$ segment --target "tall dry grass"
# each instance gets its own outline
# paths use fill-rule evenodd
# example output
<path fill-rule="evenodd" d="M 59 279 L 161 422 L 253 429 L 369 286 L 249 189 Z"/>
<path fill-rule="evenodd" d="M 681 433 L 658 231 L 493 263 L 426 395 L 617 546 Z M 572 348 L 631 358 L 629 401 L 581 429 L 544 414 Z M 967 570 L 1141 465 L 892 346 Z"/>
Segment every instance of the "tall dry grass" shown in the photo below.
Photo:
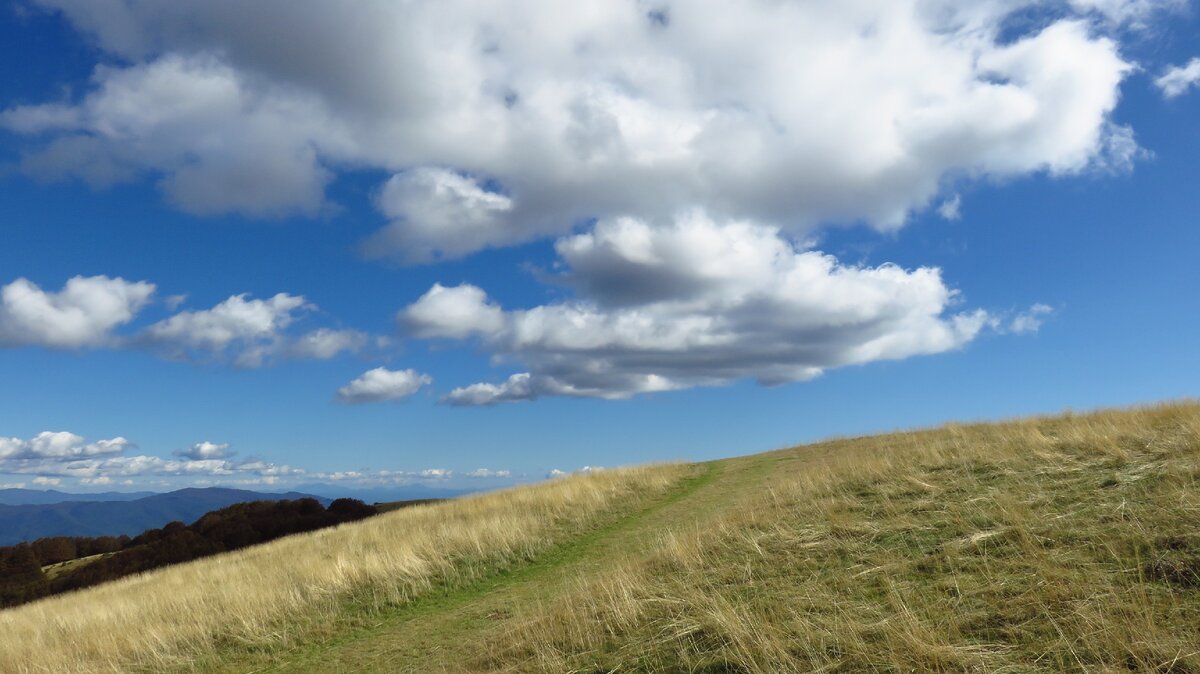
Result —
<path fill-rule="evenodd" d="M 116 672 L 133 668 L 152 671 L 184 664 L 193 656 L 220 647 L 286 645 L 302 641 L 352 603 L 362 612 L 398 605 L 436 589 L 464 584 L 505 566 L 528 559 L 596 521 L 609 511 L 629 508 L 664 491 L 690 471 L 686 466 L 660 466 L 597 472 L 441 504 L 398 510 L 357 523 L 287 538 L 250 549 L 164 569 L 0 612 L 0 672 Z"/>
<path fill-rule="evenodd" d="M 971 425 L 824 443 L 749 459 L 775 462 L 766 486 L 704 526 L 665 533 L 654 552 L 577 581 L 573 592 L 526 608 L 480 646 L 468 669 L 521 672 L 610 671 L 788 672 L 793 671 L 1114 671 L 1200 672 L 1200 405 L 1188 404 Z"/>

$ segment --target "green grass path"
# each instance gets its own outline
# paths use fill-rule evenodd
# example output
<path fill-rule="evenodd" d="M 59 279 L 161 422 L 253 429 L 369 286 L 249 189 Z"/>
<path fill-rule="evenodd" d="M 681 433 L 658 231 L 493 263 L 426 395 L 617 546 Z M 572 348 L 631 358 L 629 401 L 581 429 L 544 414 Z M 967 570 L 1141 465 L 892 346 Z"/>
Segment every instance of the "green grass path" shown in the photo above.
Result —
<path fill-rule="evenodd" d="M 382 615 L 371 626 L 347 631 L 294 650 L 263 652 L 231 651 L 196 664 L 196 670 L 210 672 L 426 672 L 453 671 L 471 657 L 471 644 L 479 642 L 479 635 L 505 629 L 505 622 L 515 609 L 555 596 L 573 581 L 621 557 L 651 549 L 665 532 L 694 526 L 757 490 L 778 460 L 777 454 L 699 464 L 698 473 L 635 510 L 565 542 L 532 561 L 495 574 L 469 586 L 425 597 Z"/>

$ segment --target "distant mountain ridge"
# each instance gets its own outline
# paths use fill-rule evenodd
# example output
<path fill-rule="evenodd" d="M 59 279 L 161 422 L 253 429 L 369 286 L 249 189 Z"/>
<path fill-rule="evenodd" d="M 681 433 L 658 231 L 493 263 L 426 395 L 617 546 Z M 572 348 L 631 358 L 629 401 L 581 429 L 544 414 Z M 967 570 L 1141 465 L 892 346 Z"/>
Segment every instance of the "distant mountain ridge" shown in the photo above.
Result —
<path fill-rule="evenodd" d="M 297 486 L 297 490 L 332 499 L 341 498 L 350 498 L 357 499 L 369 504 L 374 503 L 428 499 L 447 499 L 481 491 L 477 489 L 459 489 L 432 487 L 417 484 L 413 485 L 370 487 L 349 487 L 327 483 L 310 483 Z"/>
<path fill-rule="evenodd" d="M 130 501 L 154 495 L 159 492 L 146 491 L 126 492 L 70 493 L 51 489 L 43 490 L 16 488 L 5 488 L 0 490 L 0 505 L 46 505 L 70 501 L 106 502 L 111 501 Z"/>
<path fill-rule="evenodd" d="M 290 500 L 315 496 L 302 492 L 268 493 L 216 487 L 204 488 L 189 488 L 125 500 L 66 500 L 53 503 L 29 503 L 18 505 L 0 505 L 0 545 L 9 545 L 51 536 L 103 536 L 136 535 L 148 529 L 161 527 L 174 520 L 189 524 L 211 511 L 244 502 L 266 500 Z M 316 496 L 326 506 L 332 499 Z M 100 496 L 96 495 L 76 495 L 55 492 L 64 496 Z"/>

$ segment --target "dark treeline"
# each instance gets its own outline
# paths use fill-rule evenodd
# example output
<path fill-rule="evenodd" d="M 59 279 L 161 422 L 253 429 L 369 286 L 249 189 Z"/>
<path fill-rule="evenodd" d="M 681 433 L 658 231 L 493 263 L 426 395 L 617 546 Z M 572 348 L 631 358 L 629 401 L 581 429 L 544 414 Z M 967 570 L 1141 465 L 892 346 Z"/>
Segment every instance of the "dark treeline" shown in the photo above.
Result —
<path fill-rule="evenodd" d="M 305 498 L 296 500 L 251 502 L 238 504 L 208 513 L 191 525 L 173 521 L 160 529 L 151 529 L 133 538 L 127 536 L 90 538 L 52 537 L 8 547 L 0 547 L 0 606 L 8 607 L 62 592 L 86 587 L 132 574 L 265 542 L 290 534 L 310 531 L 371 516 L 378 512 L 376 508 L 353 499 L 337 499 L 326 508 L 316 499 Z M 104 555 L 48 574 L 43 571 L 44 566 L 97 555 Z"/>

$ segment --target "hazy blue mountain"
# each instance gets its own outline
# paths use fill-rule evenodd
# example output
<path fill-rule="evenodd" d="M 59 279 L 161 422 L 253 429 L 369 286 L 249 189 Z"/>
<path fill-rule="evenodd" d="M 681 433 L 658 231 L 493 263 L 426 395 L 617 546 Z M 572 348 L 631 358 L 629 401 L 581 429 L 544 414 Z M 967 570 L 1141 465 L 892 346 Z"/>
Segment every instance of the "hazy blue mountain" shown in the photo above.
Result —
<path fill-rule="evenodd" d="M 50 504 L 68 501 L 88 501 L 92 502 L 113 501 L 129 501 L 154 495 L 156 492 L 147 491 L 127 492 L 73 493 L 51 490 L 40 490 L 16 488 L 0 489 L 0 505 L 15 505 Z"/>
<path fill-rule="evenodd" d="M 474 489 L 450 489 L 429 487 L 421 485 L 355 488 L 325 483 L 311 483 L 298 486 L 298 490 L 332 499 L 341 498 L 355 498 L 369 504 L 374 503 L 422 499 L 439 499 L 451 498 L 478 491 Z"/>
<path fill-rule="evenodd" d="M 157 528 L 176 520 L 190 523 L 210 511 L 247 501 L 295 499 L 313 496 L 301 492 L 267 493 L 215 487 L 211 488 L 189 488 L 122 501 L 68 501 L 46 504 L 0 505 L 0 546 L 51 536 L 74 536 L 135 535 L 151 528 Z M 332 499 L 316 496 L 326 504 Z"/>

